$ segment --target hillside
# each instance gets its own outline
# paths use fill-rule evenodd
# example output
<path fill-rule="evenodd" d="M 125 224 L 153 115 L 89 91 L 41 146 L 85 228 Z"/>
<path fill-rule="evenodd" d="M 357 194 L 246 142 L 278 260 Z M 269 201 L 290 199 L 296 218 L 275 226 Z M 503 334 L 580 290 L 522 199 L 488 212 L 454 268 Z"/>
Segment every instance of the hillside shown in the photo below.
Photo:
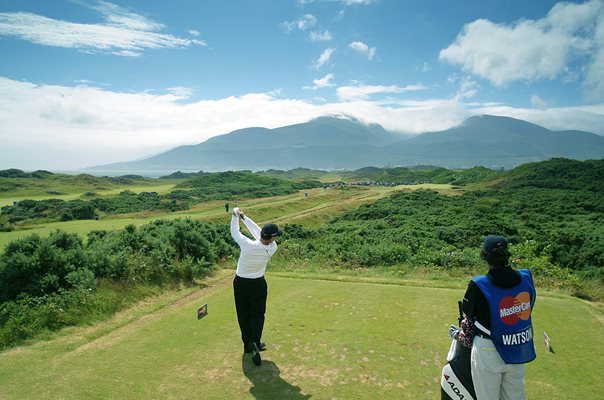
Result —
<path fill-rule="evenodd" d="M 299 180 L 321 180 L 329 176 L 330 172 L 322 170 L 314 170 L 306 168 L 296 168 L 287 171 L 281 170 L 275 170 L 259 171 L 258 174 L 263 175 L 277 177 L 282 179 Z"/>
<path fill-rule="evenodd" d="M 147 186 L 156 185 L 155 181 L 136 175 L 126 175 L 111 177 L 100 177 L 87 174 L 72 175 L 42 171 L 27 172 L 17 169 L 10 169 L 6 170 L 0 170 L 0 194 L 4 196 L 9 195 L 18 198 L 33 195 L 39 198 L 41 195 L 50 196 L 63 195 L 77 192 L 81 193 L 86 192 L 101 192 L 113 189 L 123 188 L 127 186 Z"/>
<path fill-rule="evenodd" d="M 468 169 L 459 170 L 455 170 L 438 167 L 427 167 L 421 168 L 409 168 L 405 167 L 387 168 L 368 167 L 348 172 L 341 173 L 342 177 L 347 181 L 362 181 L 385 182 L 392 182 L 404 184 L 410 184 L 423 182 L 440 184 L 444 183 L 448 183 L 456 185 L 464 185 L 483 181 L 487 179 L 499 176 L 501 172 L 482 167 L 476 167 Z"/>
<path fill-rule="evenodd" d="M 524 164 L 493 180 L 488 180 L 484 183 L 490 187 L 504 189 L 527 187 L 557 189 L 587 190 L 595 192 L 604 193 L 604 187 L 601 182 L 604 182 L 604 160 L 588 160 L 583 162 L 567 159 L 553 159 L 545 162 Z"/>
<path fill-rule="evenodd" d="M 87 175 L 72 176 L 48 173 L 39 178 L 30 178 L 27 173 L 10 171 L 10 175 L 20 178 L 0 178 L 5 195 L 15 199 L 17 194 L 11 185 L 34 185 L 28 190 L 42 190 L 52 184 L 57 188 L 60 181 L 63 188 L 104 188 L 101 184 L 124 185 L 142 183 L 150 186 L 140 186 L 138 195 L 130 190 L 114 192 L 114 196 L 100 196 L 95 190 L 68 197 L 56 192 L 46 190 L 46 195 L 30 200 L 23 196 L 13 204 L 2 207 L 0 215 L 0 230 L 19 229 L 22 224 L 34 221 L 62 221 L 92 219 L 106 215 L 148 211 L 171 211 L 186 210 L 196 204 L 207 201 L 226 199 L 265 197 L 292 194 L 298 190 L 345 183 L 365 186 L 374 185 L 386 186 L 428 184 L 446 184 L 465 186 L 469 189 L 507 189 L 530 188 L 567 189 L 602 193 L 600 182 L 604 181 L 604 160 L 579 161 L 566 159 L 553 159 L 547 161 L 525 164 L 509 171 L 498 171 L 482 167 L 458 170 L 439 167 L 391 168 L 366 167 L 351 171 L 339 171 L 336 175 L 325 171 L 300 168 L 288 171 L 271 170 L 254 173 L 250 171 L 231 171 L 215 173 L 202 172 L 186 174 L 180 172 L 172 174 L 170 178 L 182 178 L 178 184 L 171 186 L 169 193 L 159 194 L 153 190 L 162 188 L 151 184 L 165 179 L 152 180 L 134 177 L 100 178 Z"/>
<path fill-rule="evenodd" d="M 283 179 L 255 174 L 248 171 L 229 171 L 198 176 L 188 180 L 176 186 L 177 189 L 181 188 L 185 189 L 192 188 L 196 196 L 214 196 L 211 198 L 249 198 L 271 196 L 294 193 L 297 190 L 305 188 L 319 187 L 320 183 L 313 181 L 303 181 L 298 183 Z"/>
<path fill-rule="evenodd" d="M 467 168 L 478 165 L 494 168 L 509 168 L 526 163 L 546 160 L 551 158 L 562 157 L 580 160 L 604 158 L 604 137 L 581 131 L 570 131 L 556 132 L 528 122 L 511 118 L 484 115 L 470 118 L 461 125 L 441 132 L 429 132 L 389 146 L 386 153 L 389 160 L 406 159 L 414 164 L 425 163 L 448 167 Z"/>
<path fill-rule="evenodd" d="M 153 157 L 137 161 L 119 163 L 89 168 L 103 171 L 110 170 L 120 174 L 129 171 L 158 171 L 175 172 L 242 170 L 288 170 L 299 168 L 329 170 L 354 170 L 369 166 L 375 167 L 429 165 L 454 169 L 481 166 L 493 169 L 510 168 L 529 162 L 534 162 L 561 157 L 580 160 L 604 158 L 604 137 L 581 131 L 552 131 L 537 125 L 511 118 L 484 115 L 470 118 L 460 125 L 441 132 L 428 132 L 412 137 L 405 136 L 387 131 L 378 125 L 366 125 L 357 120 L 337 117 L 321 117 L 305 123 L 271 129 L 255 127 L 238 130 L 224 135 L 217 136 L 197 145 L 179 147 Z"/>
<path fill-rule="evenodd" d="M 404 136 L 389 132 L 378 124 L 365 125 L 359 121 L 353 119 L 332 117 L 320 117 L 305 123 L 292 125 L 274 129 L 256 128 L 251 128 L 234 131 L 227 135 L 222 135 L 211 138 L 203 143 L 203 148 L 223 149 L 225 145 L 232 149 L 243 150 L 322 147 L 327 146 L 358 145 L 366 145 L 381 146 L 391 144 L 401 140 Z"/>
<path fill-rule="evenodd" d="M 191 171 L 218 171 L 247 169 L 256 171 L 274 169 L 292 169 L 300 167 L 319 169 L 351 169 L 373 164 L 379 157 L 379 148 L 402 140 L 405 136 L 387 131 L 378 125 L 366 125 L 354 119 L 331 117 L 321 117 L 308 122 L 274 129 L 258 128 L 248 128 L 234 131 L 228 134 L 217 136 L 197 145 L 179 147 L 150 158 L 133 162 L 119 163 L 89 168 L 91 170 L 138 171 L 142 170 Z"/>

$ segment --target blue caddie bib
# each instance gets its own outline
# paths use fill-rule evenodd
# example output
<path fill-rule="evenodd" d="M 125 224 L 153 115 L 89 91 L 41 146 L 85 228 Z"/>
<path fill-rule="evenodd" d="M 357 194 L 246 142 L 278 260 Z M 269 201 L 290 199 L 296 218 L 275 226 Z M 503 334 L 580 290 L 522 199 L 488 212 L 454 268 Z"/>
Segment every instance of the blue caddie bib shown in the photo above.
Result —
<path fill-rule="evenodd" d="M 499 288 L 492 284 L 486 275 L 479 276 L 472 279 L 478 286 L 488 302 L 491 316 L 491 329 L 490 336 L 498 352 L 505 363 L 517 364 L 530 362 L 536 358 L 534 346 L 531 315 L 536 295 L 531 273 L 527 270 L 518 270 L 522 278 L 521 283 L 511 288 Z"/>

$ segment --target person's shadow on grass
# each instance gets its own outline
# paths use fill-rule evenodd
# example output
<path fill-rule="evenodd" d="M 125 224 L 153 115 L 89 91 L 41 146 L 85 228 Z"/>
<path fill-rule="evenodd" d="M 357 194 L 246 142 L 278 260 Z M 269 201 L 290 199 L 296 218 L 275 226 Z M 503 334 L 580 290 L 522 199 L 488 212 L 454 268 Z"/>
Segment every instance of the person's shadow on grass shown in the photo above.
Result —
<path fill-rule="evenodd" d="M 302 394 L 300 388 L 289 383 L 280 377 L 280 370 L 274 362 L 266 360 L 262 360 L 261 366 L 254 366 L 249 355 L 245 354 L 242 357 L 242 368 L 245 375 L 253 385 L 249 392 L 258 400 L 297 400 L 310 399 L 312 395 Z"/>

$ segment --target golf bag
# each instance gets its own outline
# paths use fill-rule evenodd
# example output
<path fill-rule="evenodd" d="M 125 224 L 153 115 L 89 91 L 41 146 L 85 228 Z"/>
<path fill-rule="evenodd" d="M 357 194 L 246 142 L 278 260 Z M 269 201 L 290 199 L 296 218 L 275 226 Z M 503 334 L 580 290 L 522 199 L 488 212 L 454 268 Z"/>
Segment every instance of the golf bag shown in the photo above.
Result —
<path fill-rule="evenodd" d="M 460 342 L 459 337 L 460 330 L 452 326 L 449 332 L 453 340 L 447 358 L 448 363 L 443 368 L 441 376 L 441 400 L 476 400 L 476 398 L 471 373 L 471 348 L 467 347 Z M 458 303 L 459 313 L 458 321 L 461 328 L 462 320 L 463 320 L 462 303 L 460 300 Z"/>

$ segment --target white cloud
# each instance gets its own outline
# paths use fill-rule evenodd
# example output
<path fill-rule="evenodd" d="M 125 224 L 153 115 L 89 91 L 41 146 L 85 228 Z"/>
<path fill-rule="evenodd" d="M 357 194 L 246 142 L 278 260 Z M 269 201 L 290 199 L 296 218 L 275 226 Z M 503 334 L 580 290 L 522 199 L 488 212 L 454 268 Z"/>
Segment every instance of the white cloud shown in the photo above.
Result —
<path fill-rule="evenodd" d="M 594 40 L 596 50 L 592 63 L 588 68 L 586 77 L 584 84 L 589 99 L 596 101 L 604 99 L 604 21 L 604 11 L 603 11 L 596 30 L 595 40 Z"/>
<path fill-rule="evenodd" d="M 458 92 L 455 97 L 456 99 L 460 101 L 464 99 L 468 99 L 477 96 L 479 86 L 477 82 L 473 80 L 468 76 L 464 76 L 460 81 Z"/>
<path fill-rule="evenodd" d="M 292 32 L 294 30 L 298 30 L 305 31 L 314 28 L 317 24 L 318 20 L 314 15 L 310 14 L 306 14 L 294 21 L 286 21 L 281 23 L 281 27 L 288 33 Z M 327 30 L 322 30 L 318 29 L 309 32 L 308 36 L 311 41 L 316 42 L 324 41 L 328 41 L 332 39 L 331 33 Z M 301 5 L 309 3 L 307 1 Z"/>
<path fill-rule="evenodd" d="M 424 62 L 421 67 L 416 67 L 416 70 L 425 73 L 430 71 L 431 69 L 431 67 L 428 62 Z"/>
<path fill-rule="evenodd" d="M 514 80 L 533 80 L 543 78 L 554 79 L 564 65 L 569 45 L 569 39 L 560 34 L 543 32 L 530 21 L 524 21 L 512 28 L 506 26 L 495 24 L 487 20 L 477 20 L 465 26 L 463 31 L 457 38 L 455 43 L 440 52 L 440 59 L 462 67 L 469 72 L 492 81 L 495 85 L 502 86 Z"/>
<path fill-rule="evenodd" d="M 190 88 L 184 87 L 173 87 L 171 88 L 167 88 L 166 91 L 171 94 L 172 94 L 182 100 L 189 98 L 193 95 L 194 91 Z"/>
<path fill-rule="evenodd" d="M 382 94 L 400 93 L 418 91 L 427 89 L 426 87 L 420 84 L 410 85 L 403 87 L 393 85 L 389 86 L 375 85 L 362 85 L 344 86 L 338 87 L 337 92 L 338 98 L 342 101 L 349 101 L 368 100 L 371 95 Z"/>
<path fill-rule="evenodd" d="M 368 5 L 376 2 L 376 0 L 335 0 L 345 4 L 346 5 L 357 5 L 355 4 L 364 5 Z"/>
<path fill-rule="evenodd" d="M 333 38 L 332 37 L 329 31 L 325 30 L 326 31 L 312 31 L 309 33 L 309 37 L 311 41 L 315 42 L 320 41 L 329 41 Z"/>
<path fill-rule="evenodd" d="M 117 161 L 134 159 L 179 145 L 198 143 L 212 136 L 251 126 L 275 127 L 285 125 L 292 121 L 301 122 L 318 115 L 313 106 L 300 101 L 279 100 L 270 94 L 249 94 L 239 97 L 230 97 L 218 100 L 205 100 L 187 104 L 179 102 L 190 93 L 185 88 L 172 88 L 165 94 L 115 92 L 99 88 L 80 86 L 70 87 L 50 85 L 40 85 L 12 80 L 0 77 L 0 144 L 0 168 L 12 166 L 26 168 L 69 169 Z"/>
<path fill-rule="evenodd" d="M 447 84 L 452 84 L 456 82 L 459 78 L 459 76 L 455 73 L 454 73 L 448 77 L 447 80 Z"/>
<path fill-rule="evenodd" d="M 548 103 L 539 96 L 535 94 L 533 95 L 532 95 L 530 99 L 531 103 L 532 106 L 537 109 L 543 110 L 548 108 Z"/>
<path fill-rule="evenodd" d="M 309 90 L 314 90 L 336 86 L 335 84 L 331 83 L 331 81 L 334 77 L 334 73 L 330 73 L 321 78 L 313 80 L 313 86 L 311 87 L 306 86 L 302 89 Z"/>
<path fill-rule="evenodd" d="M 103 24 L 85 24 L 53 19 L 30 13 L 0 13 L 0 36 L 12 36 L 41 45 L 78 49 L 85 52 L 101 52 L 124 56 L 138 56 L 143 51 L 148 49 L 169 48 L 182 48 L 197 45 L 206 45 L 202 40 L 180 38 L 176 36 L 155 32 L 163 28 L 162 24 L 156 23 L 146 18 L 126 11 L 110 3 L 102 2 L 95 9 L 103 14 L 107 22 Z"/>
<path fill-rule="evenodd" d="M 96 87 L 78 85 L 71 87 L 52 85 L 39 85 L 0 77 L 0 169 L 12 168 L 61 170 L 136 159 L 182 145 L 199 143 L 213 136 L 252 126 L 272 128 L 298 123 L 326 114 L 347 114 L 366 122 L 378 123 L 388 130 L 413 133 L 443 130 L 460 123 L 470 115 L 485 113 L 515 117 L 539 124 L 551 129 L 579 129 L 604 134 L 604 104 L 581 107 L 534 109 L 518 109 L 496 105 L 469 106 L 455 99 L 403 100 L 390 97 L 385 99 L 371 100 L 371 95 L 409 93 L 423 89 L 422 85 L 396 86 L 361 86 L 337 91 L 347 101 L 329 102 L 319 105 L 301 100 L 282 98 L 278 89 L 270 93 L 252 93 L 241 96 L 187 103 L 180 101 L 191 92 L 184 88 L 171 88 L 164 94 L 116 92 Z M 321 85 L 331 85 L 332 78 L 327 75 L 314 83 Z"/>
<path fill-rule="evenodd" d="M 137 57 L 142 56 L 142 53 L 134 51 L 128 50 L 121 50 L 117 51 L 114 51 L 110 53 L 112 54 L 124 57 Z"/>
<path fill-rule="evenodd" d="M 201 35 L 199 31 L 191 29 L 191 30 L 186 31 L 191 35 L 197 37 L 199 37 Z"/>
<path fill-rule="evenodd" d="M 357 52 L 363 55 L 367 56 L 368 60 L 372 60 L 376 53 L 376 47 L 370 47 L 366 44 L 362 42 L 358 41 L 353 41 L 355 42 L 350 43 L 348 47 Z"/>
<path fill-rule="evenodd" d="M 596 59 L 589 70 L 584 84 L 587 90 L 587 93 L 589 100 L 596 101 L 604 99 L 604 51 L 600 51 L 600 54 L 596 58 Z"/>
<path fill-rule="evenodd" d="M 537 20 L 521 20 L 511 24 L 499 24 L 483 19 L 476 20 L 464 26 L 461 32 L 450 46 L 440 52 L 440 60 L 456 65 L 473 74 L 489 80 L 497 86 L 504 86 L 513 81 L 532 81 L 544 79 L 555 79 L 563 74 L 565 80 L 575 79 L 577 72 L 568 67 L 574 59 L 586 57 L 590 60 L 585 83 L 587 93 L 595 99 L 604 99 L 604 67 L 604 11 L 604 0 L 592 0 L 581 4 L 560 2 L 556 4 L 544 18 Z"/>
<path fill-rule="evenodd" d="M 304 30 L 309 29 L 315 26 L 317 22 L 317 18 L 311 14 L 307 14 L 294 21 L 286 21 L 281 24 L 282 28 L 287 32 L 291 32 L 295 29 Z"/>
<path fill-rule="evenodd" d="M 332 55 L 335 51 L 335 49 L 333 48 L 326 48 L 328 49 L 324 50 L 317 60 L 314 61 L 314 68 L 318 69 L 327 63 L 328 63 Z"/>
<path fill-rule="evenodd" d="M 156 22 L 141 15 L 129 11 L 115 4 L 104 1 L 99 1 L 97 6 L 91 6 L 92 9 L 96 10 L 106 17 L 107 24 L 120 27 L 126 27 L 129 29 L 145 31 L 158 31 L 164 28 L 164 25 Z"/>
<path fill-rule="evenodd" d="M 604 103 L 591 106 L 562 107 L 538 109 L 532 108 L 515 108 L 507 106 L 489 106 L 477 108 L 474 111 L 481 114 L 487 114 L 505 116 L 520 119 L 540 125 L 551 130 L 561 131 L 564 130 L 581 130 L 604 135 Z"/>
<path fill-rule="evenodd" d="M 573 34 L 579 31 L 591 31 L 597 25 L 601 24 L 602 14 L 604 10 L 604 3 L 600 0 L 591 0 L 580 4 L 565 2 L 560 2 L 556 3 L 545 18 L 536 22 L 544 29 L 554 29 Z M 577 36 L 574 40 L 581 40 L 583 37 Z"/>

